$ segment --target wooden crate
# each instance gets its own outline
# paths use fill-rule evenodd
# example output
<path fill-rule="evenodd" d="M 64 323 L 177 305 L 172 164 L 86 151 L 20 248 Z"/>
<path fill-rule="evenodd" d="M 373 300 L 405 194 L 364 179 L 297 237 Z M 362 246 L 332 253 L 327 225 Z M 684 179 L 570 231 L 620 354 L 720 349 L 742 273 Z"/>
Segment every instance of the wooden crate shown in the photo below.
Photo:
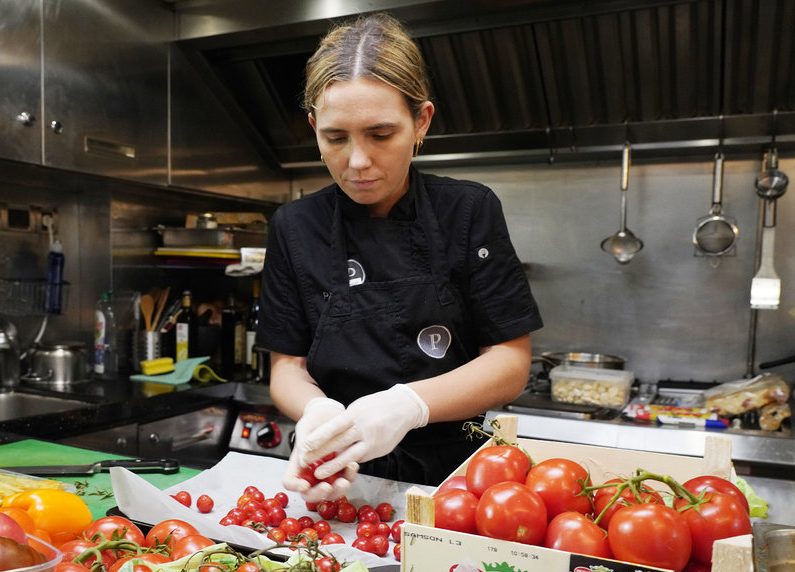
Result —
<path fill-rule="evenodd" d="M 605 566 L 597 569 L 618 572 L 634 572 L 659 569 L 584 556 L 546 548 L 434 528 L 433 497 L 416 487 L 407 491 L 407 515 L 401 542 L 401 572 L 448 571 L 457 564 L 460 570 L 500 571 L 577 572 L 590 572 L 596 566 Z M 499 433 L 510 441 L 516 440 L 531 456 L 534 463 L 556 457 L 564 457 L 581 463 L 590 473 L 594 484 L 619 476 L 630 476 L 639 468 L 670 475 L 681 483 L 703 473 L 729 478 L 733 472 L 731 461 L 731 441 L 723 435 L 707 435 L 704 457 L 694 457 L 528 439 L 516 439 L 516 416 L 499 416 Z M 739 565 L 720 569 L 713 567 L 713 572 L 745 572 Z M 465 475 L 468 460 L 449 476 Z M 735 549 L 737 543 L 731 543 L 731 550 Z M 750 549 L 743 549 L 746 557 Z M 716 551 L 722 550 L 716 542 Z"/>

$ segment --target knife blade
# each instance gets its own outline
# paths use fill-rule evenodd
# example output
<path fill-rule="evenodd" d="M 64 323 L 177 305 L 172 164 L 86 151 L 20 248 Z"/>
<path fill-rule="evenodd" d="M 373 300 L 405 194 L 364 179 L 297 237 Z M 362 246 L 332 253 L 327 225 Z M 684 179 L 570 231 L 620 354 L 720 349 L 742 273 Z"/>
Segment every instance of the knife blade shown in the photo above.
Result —
<path fill-rule="evenodd" d="M 68 476 L 72 475 L 87 476 L 102 472 L 107 472 L 112 467 L 121 467 L 136 472 L 158 472 L 168 474 L 176 473 L 179 469 L 179 462 L 174 459 L 139 459 L 103 460 L 91 464 L 73 465 L 18 466 L 6 466 L 1 469 L 36 476 Z"/>

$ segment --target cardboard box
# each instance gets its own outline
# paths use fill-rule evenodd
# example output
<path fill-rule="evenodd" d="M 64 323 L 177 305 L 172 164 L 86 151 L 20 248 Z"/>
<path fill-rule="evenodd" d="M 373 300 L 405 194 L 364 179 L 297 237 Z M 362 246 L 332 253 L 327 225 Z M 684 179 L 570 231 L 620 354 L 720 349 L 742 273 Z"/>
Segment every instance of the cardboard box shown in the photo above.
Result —
<path fill-rule="evenodd" d="M 401 543 L 401 572 L 420 572 L 432 570 L 449 570 L 457 564 L 461 570 L 501 571 L 588 572 L 596 570 L 622 572 L 634 572 L 660 569 L 579 555 L 540 547 L 440 529 L 433 527 L 433 501 L 431 496 L 418 489 L 412 489 L 407 492 L 407 515 Z M 595 485 L 615 476 L 630 476 L 639 468 L 670 475 L 680 483 L 700 474 L 712 474 L 729 479 L 733 471 L 731 460 L 731 442 L 726 436 L 707 436 L 704 457 L 694 457 L 528 439 L 516 439 L 516 416 L 498 416 L 501 434 L 509 441 L 517 441 L 531 456 L 534 463 L 553 457 L 563 457 L 580 462 L 590 473 Z M 469 459 L 450 475 L 465 475 Z"/>

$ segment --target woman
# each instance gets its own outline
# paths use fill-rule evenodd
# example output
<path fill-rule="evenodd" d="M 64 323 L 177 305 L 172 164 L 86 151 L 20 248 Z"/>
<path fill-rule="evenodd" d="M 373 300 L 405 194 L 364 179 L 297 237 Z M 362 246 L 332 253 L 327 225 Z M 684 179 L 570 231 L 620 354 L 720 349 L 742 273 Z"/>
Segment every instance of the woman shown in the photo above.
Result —
<path fill-rule="evenodd" d="M 381 13 L 332 30 L 307 63 L 304 105 L 333 185 L 279 208 L 270 222 L 268 253 L 263 273 L 263 307 L 259 340 L 271 351 L 271 396 L 280 410 L 297 421 L 295 445 L 283 483 L 310 500 L 340 496 L 358 471 L 410 482 L 437 484 L 477 447 L 462 431 L 462 422 L 516 397 L 527 383 L 531 357 L 530 333 L 543 324 L 510 240 L 498 198 L 480 184 L 420 174 L 410 163 L 420 148 L 434 115 L 421 53 L 397 21 Z M 298 475 L 303 466 L 327 458 L 314 472 L 315 478 L 329 480 L 313 485 Z"/>

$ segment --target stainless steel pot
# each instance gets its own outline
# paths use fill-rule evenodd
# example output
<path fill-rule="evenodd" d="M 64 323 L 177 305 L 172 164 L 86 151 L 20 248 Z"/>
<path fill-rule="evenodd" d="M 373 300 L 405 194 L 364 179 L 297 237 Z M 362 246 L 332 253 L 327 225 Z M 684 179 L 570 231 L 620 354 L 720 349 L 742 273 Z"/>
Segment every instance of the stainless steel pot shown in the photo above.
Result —
<path fill-rule="evenodd" d="M 538 356 L 533 357 L 533 363 L 541 363 L 550 368 L 559 365 L 564 364 L 581 367 L 587 367 L 619 370 L 623 370 L 625 365 L 625 359 L 618 356 L 598 353 L 578 352 L 545 352 Z"/>
<path fill-rule="evenodd" d="M 67 384 L 86 381 L 90 378 L 88 366 L 88 353 L 86 344 L 79 342 L 67 342 L 51 344 L 35 344 L 28 353 L 28 359 L 29 367 L 27 373 L 22 376 L 22 381 L 26 383 L 49 385 Z"/>

